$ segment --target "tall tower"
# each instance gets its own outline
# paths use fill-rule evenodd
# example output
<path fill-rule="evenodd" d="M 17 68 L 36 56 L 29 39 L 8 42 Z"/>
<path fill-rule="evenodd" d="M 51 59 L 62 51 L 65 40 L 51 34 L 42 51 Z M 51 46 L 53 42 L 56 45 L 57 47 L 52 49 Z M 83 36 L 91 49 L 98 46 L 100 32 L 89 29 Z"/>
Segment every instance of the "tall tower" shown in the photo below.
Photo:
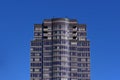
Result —
<path fill-rule="evenodd" d="M 34 27 L 34 40 L 31 41 L 31 63 L 30 72 L 31 80 L 90 80 L 90 51 L 89 40 L 87 40 L 86 35 L 86 25 L 84 24 L 78 24 L 77 20 L 76 19 L 60 18 L 53 18 L 51 19 L 45 19 L 42 24 L 35 24 Z"/>

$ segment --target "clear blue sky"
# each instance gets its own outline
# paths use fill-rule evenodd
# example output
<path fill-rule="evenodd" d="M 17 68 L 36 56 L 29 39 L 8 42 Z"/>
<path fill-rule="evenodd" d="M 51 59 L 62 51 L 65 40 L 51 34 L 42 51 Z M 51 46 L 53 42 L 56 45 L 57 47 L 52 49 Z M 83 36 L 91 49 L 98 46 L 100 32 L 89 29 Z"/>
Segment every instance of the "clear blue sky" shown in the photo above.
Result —
<path fill-rule="evenodd" d="M 66 0 L 0 0 L 0 80 L 29 80 L 29 70 L 30 46 L 30 42 L 33 38 L 33 24 L 37 23 L 41 23 L 44 18 L 61 17 L 75 18 L 78 19 L 79 23 L 86 23 L 87 27 L 88 37 L 91 42 L 91 80 L 120 80 L 120 1 L 118 0 Z"/>

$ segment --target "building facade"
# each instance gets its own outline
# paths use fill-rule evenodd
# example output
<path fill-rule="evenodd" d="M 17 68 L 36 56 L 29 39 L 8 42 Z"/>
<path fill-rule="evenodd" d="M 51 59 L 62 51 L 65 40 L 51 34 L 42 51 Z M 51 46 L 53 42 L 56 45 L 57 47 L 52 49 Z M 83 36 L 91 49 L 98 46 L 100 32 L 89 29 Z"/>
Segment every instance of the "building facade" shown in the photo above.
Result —
<path fill-rule="evenodd" d="M 30 79 L 33 80 L 90 80 L 90 43 L 86 36 L 86 25 L 84 24 L 79 24 L 76 19 L 60 18 L 53 18 L 51 19 L 44 19 L 43 23 L 41 24 L 34 24 L 34 40 L 31 41 L 31 55 L 30 62 L 31 60 L 30 67 Z"/>

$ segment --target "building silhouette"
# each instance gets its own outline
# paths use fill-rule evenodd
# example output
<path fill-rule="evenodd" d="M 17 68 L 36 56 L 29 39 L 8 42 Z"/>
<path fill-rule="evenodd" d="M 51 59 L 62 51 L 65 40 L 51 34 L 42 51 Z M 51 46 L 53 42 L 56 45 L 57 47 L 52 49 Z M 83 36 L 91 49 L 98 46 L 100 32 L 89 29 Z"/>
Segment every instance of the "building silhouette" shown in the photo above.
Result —
<path fill-rule="evenodd" d="M 31 41 L 31 55 L 30 62 L 31 60 L 30 67 L 30 80 L 90 80 L 90 44 L 89 46 L 90 41 L 87 39 L 86 34 L 86 24 L 79 24 L 76 19 L 62 18 L 54 18 L 50 19 L 44 19 L 43 23 L 41 24 L 34 24 L 34 40 Z"/>

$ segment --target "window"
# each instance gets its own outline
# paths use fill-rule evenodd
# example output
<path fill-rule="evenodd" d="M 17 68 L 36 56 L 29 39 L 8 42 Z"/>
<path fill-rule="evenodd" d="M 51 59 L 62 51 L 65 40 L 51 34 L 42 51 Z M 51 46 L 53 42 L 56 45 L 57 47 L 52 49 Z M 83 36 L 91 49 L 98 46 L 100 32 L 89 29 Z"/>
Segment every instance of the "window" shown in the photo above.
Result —
<path fill-rule="evenodd" d="M 52 52 L 44 52 L 45 55 L 48 56 L 52 55 Z"/>
<path fill-rule="evenodd" d="M 77 61 L 77 58 L 75 57 L 71 57 L 71 61 Z"/>
<path fill-rule="evenodd" d="M 82 56 L 85 57 L 86 56 L 90 56 L 90 53 L 78 53 L 78 56 Z"/>
<path fill-rule="evenodd" d="M 31 56 L 41 56 L 41 53 L 31 53 Z"/>
<path fill-rule="evenodd" d="M 73 28 L 76 28 L 76 26 L 73 26 Z"/>
<path fill-rule="evenodd" d="M 43 31 L 43 33 L 49 33 L 47 31 Z"/>
<path fill-rule="evenodd" d="M 80 33 L 77 34 L 80 36 L 86 36 L 86 33 L 84 32 Z"/>
<path fill-rule="evenodd" d="M 79 68 L 78 71 L 81 72 L 90 72 L 90 69 L 88 68 Z"/>
<path fill-rule="evenodd" d="M 48 26 L 44 26 L 44 28 L 48 28 Z"/>
<path fill-rule="evenodd" d="M 61 80 L 69 80 L 66 78 L 61 78 Z"/>
<path fill-rule="evenodd" d="M 43 36 L 43 39 L 47 39 L 48 37 L 47 36 Z"/>
<path fill-rule="evenodd" d="M 41 66 L 41 63 L 31 63 L 32 68 L 33 67 L 37 67 Z"/>
<path fill-rule="evenodd" d="M 71 73 L 71 76 L 76 77 L 77 77 L 77 73 Z"/>
<path fill-rule="evenodd" d="M 78 61 L 81 61 L 81 58 L 78 58 Z"/>
<path fill-rule="evenodd" d="M 61 57 L 61 60 L 66 61 L 69 59 L 66 57 Z"/>
<path fill-rule="evenodd" d="M 77 39 L 78 38 L 74 36 L 73 39 Z"/>
<path fill-rule="evenodd" d="M 74 68 L 72 69 L 70 70 L 72 71 L 76 71 L 78 70 Z"/>
<path fill-rule="evenodd" d="M 52 45 L 52 42 L 50 41 L 44 41 L 43 44 L 46 45 Z"/>
<path fill-rule="evenodd" d="M 31 68 L 30 71 L 33 72 L 35 70 Z"/>
<path fill-rule="evenodd" d="M 51 34 L 51 32 L 48 32 L 48 34 Z"/>
<path fill-rule="evenodd" d="M 49 69 L 47 68 L 43 68 L 43 71 L 49 71 Z"/>
<path fill-rule="evenodd" d="M 40 32 L 35 32 L 34 35 L 37 36 L 41 36 L 43 34 Z"/>
<path fill-rule="evenodd" d="M 49 62 L 44 62 L 44 66 L 51 66 L 53 64 Z"/>
<path fill-rule="evenodd" d="M 35 30 L 38 31 L 42 30 L 41 27 L 35 27 Z"/>
<path fill-rule="evenodd" d="M 80 51 L 89 51 L 89 48 L 76 48 Z"/>
<path fill-rule="evenodd" d="M 60 29 L 61 29 L 61 25 L 56 26 Z"/>
<path fill-rule="evenodd" d="M 30 61 L 34 61 L 36 59 L 32 58 L 31 57 Z"/>
<path fill-rule="evenodd" d="M 43 44 L 40 42 L 31 42 L 31 46 L 41 46 Z"/>
<path fill-rule="evenodd" d="M 78 63 L 78 66 L 81 67 L 88 67 L 89 65 L 89 63 Z"/>
<path fill-rule="evenodd" d="M 51 37 L 48 37 L 49 40 L 51 40 Z"/>
<path fill-rule="evenodd" d="M 68 39 L 68 37 L 66 36 L 61 36 L 61 39 Z"/>
<path fill-rule="evenodd" d="M 84 41 L 80 41 L 79 43 L 78 41 L 78 46 L 89 46 L 89 42 Z"/>
<path fill-rule="evenodd" d="M 78 32 L 74 31 L 73 34 L 76 34 Z"/>
<path fill-rule="evenodd" d="M 77 66 L 77 63 L 75 62 L 71 62 L 71 66 Z"/>
<path fill-rule="evenodd" d="M 41 51 L 43 49 L 41 48 L 34 48 L 36 47 L 32 48 L 31 47 L 32 51 Z"/>
<path fill-rule="evenodd" d="M 79 28 L 79 31 L 85 31 L 85 28 Z"/>
<path fill-rule="evenodd" d="M 78 48 L 76 47 L 70 47 L 70 50 L 76 50 Z"/>
<path fill-rule="evenodd" d="M 87 38 L 84 37 L 79 37 L 79 40 L 83 41 Z"/>
<path fill-rule="evenodd" d="M 44 50 L 52 50 L 52 47 L 44 47 Z"/>
<path fill-rule="evenodd" d="M 81 58 L 81 62 L 82 60 L 83 62 L 87 60 L 85 58 Z"/>
<path fill-rule="evenodd" d="M 71 42 L 71 45 L 77 45 L 77 42 Z"/>
<path fill-rule="evenodd" d="M 35 61 L 41 61 L 41 58 L 35 58 Z"/>
<path fill-rule="evenodd" d="M 38 74 L 36 73 L 31 73 L 31 77 L 38 77 Z"/>
<path fill-rule="evenodd" d="M 70 52 L 71 56 L 76 56 L 78 54 L 75 52 Z"/>
<path fill-rule="evenodd" d="M 46 61 L 48 61 L 52 60 L 52 57 L 44 57 L 45 62 Z"/>
<path fill-rule="evenodd" d="M 41 69 L 37 68 L 36 67 L 35 72 L 39 72 L 40 70 Z"/>
<path fill-rule="evenodd" d="M 43 74 L 43 77 L 48 77 L 50 75 L 46 73 L 47 74 Z"/>

